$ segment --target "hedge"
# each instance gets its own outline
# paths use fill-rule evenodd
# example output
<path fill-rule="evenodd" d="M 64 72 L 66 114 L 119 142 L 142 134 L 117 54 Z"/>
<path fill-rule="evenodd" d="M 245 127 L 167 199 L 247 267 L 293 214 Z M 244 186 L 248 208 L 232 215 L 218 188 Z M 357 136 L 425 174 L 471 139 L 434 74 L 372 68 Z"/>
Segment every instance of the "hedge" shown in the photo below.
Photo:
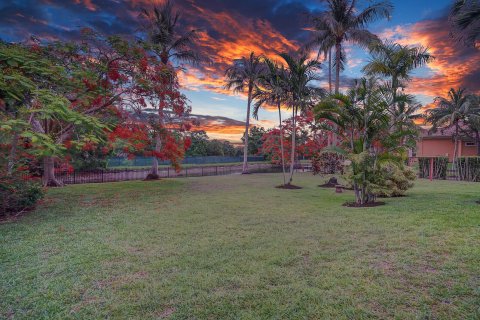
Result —
<path fill-rule="evenodd" d="M 435 157 L 433 164 L 433 179 L 441 179 L 445 180 L 447 176 L 448 157 Z M 430 178 L 430 158 L 418 157 L 419 167 L 419 178 Z"/>
<path fill-rule="evenodd" d="M 458 165 L 458 170 L 459 180 L 465 181 L 480 182 L 480 157 L 459 157 L 457 161 Z"/>

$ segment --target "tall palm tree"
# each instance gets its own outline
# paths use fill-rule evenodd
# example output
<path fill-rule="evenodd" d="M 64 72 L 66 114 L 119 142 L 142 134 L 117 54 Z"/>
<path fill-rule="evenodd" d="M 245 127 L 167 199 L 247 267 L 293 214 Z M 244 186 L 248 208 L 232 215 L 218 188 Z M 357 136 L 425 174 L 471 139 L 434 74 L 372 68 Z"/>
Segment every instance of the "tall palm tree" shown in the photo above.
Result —
<path fill-rule="evenodd" d="M 383 43 L 379 42 L 372 43 L 369 48 L 371 53 L 371 58 L 368 64 L 361 70 L 368 75 L 382 76 L 389 79 L 388 86 L 392 93 L 392 101 L 395 101 L 397 94 L 399 88 L 404 88 L 411 78 L 411 71 L 430 62 L 435 58 L 428 52 L 428 49 L 422 46 L 414 47 L 388 41 Z"/>
<path fill-rule="evenodd" d="M 328 10 L 324 12 L 314 19 L 314 25 L 313 26 L 317 33 L 315 37 L 318 46 L 329 44 L 333 36 L 335 51 L 335 65 L 336 71 L 335 88 L 335 92 L 338 93 L 340 84 L 340 71 L 342 67 L 342 63 L 345 59 L 343 52 L 343 43 L 350 42 L 366 47 L 370 46 L 372 42 L 379 41 L 378 37 L 366 29 L 367 25 L 383 17 L 389 19 L 393 8 L 392 4 L 388 1 L 375 2 L 360 12 L 356 6 L 358 0 L 326 0 Z"/>
<path fill-rule="evenodd" d="M 252 51 L 248 58 L 243 57 L 234 61 L 232 65 L 226 70 L 226 74 L 227 82 L 225 86 L 226 89 L 236 92 L 243 92 L 247 88 L 247 114 L 245 123 L 244 144 L 243 174 L 248 173 L 248 138 L 250 122 L 250 116 L 252 99 L 254 91 L 257 87 L 261 77 L 265 69 L 260 56 L 256 56 Z"/>
<path fill-rule="evenodd" d="M 472 106 L 472 97 L 466 93 L 466 89 L 462 88 L 456 90 L 451 88 L 448 93 L 448 98 L 438 97 L 435 100 L 437 107 L 427 111 L 426 116 L 426 121 L 432 125 L 432 131 L 436 131 L 440 128 L 445 128 L 454 127 L 455 131 L 454 136 L 454 153 L 453 157 L 454 161 L 454 168 L 457 169 L 458 147 L 458 143 L 460 135 L 461 125 L 465 118 L 470 114 Z"/>
<path fill-rule="evenodd" d="M 450 14 L 450 19 L 456 32 L 457 39 L 464 41 L 468 45 L 476 45 L 480 39 L 480 4 L 478 0 L 455 0 L 455 1 Z"/>
<path fill-rule="evenodd" d="M 159 57 L 165 65 L 173 60 L 179 63 L 185 63 L 195 64 L 201 61 L 201 57 L 195 49 L 196 42 L 198 39 L 198 31 L 194 29 L 188 31 L 184 33 L 180 33 L 178 23 L 180 18 L 180 14 L 174 10 L 172 1 L 168 0 L 161 6 L 152 8 L 153 10 L 148 10 L 144 9 L 141 14 L 145 18 L 147 22 L 144 28 L 147 34 L 147 44 L 149 48 L 153 52 Z"/>
<path fill-rule="evenodd" d="M 320 97 L 324 97 L 326 93 L 324 89 L 313 87 L 312 82 L 320 80 L 318 73 L 321 65 L 317 60 L 308 60 L 306 56 L 304 55 L 297 58 L 285 53 L 279 54 L 285 62 L 288 69 L 287 75 L 285 79 L 288 105 L 292 110 L 292 146 L 290 164 L 290 175 L 287 184 L 291 184 L 293 179 L 296 148 L 296 118 L 299 111 L 302 112 L 313 107 Z"/>
<path fill-rule="evenodd" d="M 263 61 L 265 65 L 265 73 L 261 75 L 258 87 L 254 94 L 254 98 L 256 102 L 254 106 L 253 115 L 254 119 L 258 119 L 258 112 L 261 107 L 267 105 L 276 105 L 278 110 L 280 136 L 281 158 L 284 185 L 286 185 L 285 158 L 284 153 L 283 128 L 281 106 L 286 102 L 287 98 L 286 77 L 287 73 L 283 65 L 281 65 L 274 61 L 264 57 Z"/>
<path fill-rule="evenodd" d="M 173 62 L 178 63 L 188 63 L 195 64 L 199 63 L 201 59 L 195 48 L 195 45 L 198 38 L 198 32 L 195 30 L 191 30 L 184 33 L 179 32 L 178 22 L 180 17 L 179 13 L 174 10 L 172 1 L 168 0 L 162 6 L 153 8 L 153 10 L 148 10 L 144 9 L 141 14 L 147 22 L 144 26 L 147 36 L 145 44 L 150 51 L 156 54 L 162 63 L 166 65 Z M 154 127 L 155 151 L 159 153 L 162 144 L 159 129 L 164 123 L 163 112 L 159 109 L 159 116 Z M 158 159 L 153 157 L 151 172 L 148 178 L 153 179 L 158 179 Z"/>

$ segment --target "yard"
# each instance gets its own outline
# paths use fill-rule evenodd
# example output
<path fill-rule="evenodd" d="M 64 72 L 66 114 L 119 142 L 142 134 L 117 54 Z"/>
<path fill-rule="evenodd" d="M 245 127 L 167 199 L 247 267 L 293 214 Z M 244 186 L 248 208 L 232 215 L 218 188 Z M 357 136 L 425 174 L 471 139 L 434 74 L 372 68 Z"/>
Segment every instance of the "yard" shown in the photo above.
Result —
<path fill-rule="evenodd" d="M 387 205 L 373 208 L 344 208 L 341 203 L 354 198 L 351 192 L 336 194 L 333 190 L 316 187 L 324 181 L 309 174 L 298 174 L 294 183 L 305 188 L 301 190 L 280 190 L 272 187 L 282 182 L 279 174 L 253 174 L 196 178 L 80 185 L 51 190 L 39 208 L 16 221 L 0 225 L 0 318 L 25 319 L 132 319 L 348 319 L 390 318 L 405 319 L 476 319 L 480 317 L 480 206 L 474 202 L 480 198 L 480 184 L 446 181 L 418 181 L 406 198 L 385 199 Z"/>

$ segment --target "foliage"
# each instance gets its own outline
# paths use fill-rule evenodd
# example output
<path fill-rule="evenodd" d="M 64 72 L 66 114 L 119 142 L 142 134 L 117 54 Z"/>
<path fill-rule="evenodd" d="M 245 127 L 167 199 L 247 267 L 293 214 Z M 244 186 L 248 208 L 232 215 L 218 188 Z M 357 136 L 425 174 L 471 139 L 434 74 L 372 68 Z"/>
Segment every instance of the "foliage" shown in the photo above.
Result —
<path fill-rule="evenodd" d="M 0 217 L 7 215 L 16 214 L 25 210 L 33 208 L 36 204 L 44 195 L 44 191 L 40 182 L 38 179 L 29 178 L 27 174 L 17 173 L 10 175 L 6 175 L 2 174 L 0 177 Z"/>
<path fill-rule="evenodd" d="M 189 136 L 191 143 L 190 147 L 186 150 L 186 156 L 191 157 L 195 157 L 199 156 L 203 157 L 208 156 L 239 156 L 242 152 L 241 148 L 236 148 L 233 144 L 228 141 L 223 141 L 215 139 L 209 139 L 209 138 L 205 131 L 201 130 L 199 131 L 191 131 Z"/>
<path fill-rule="evenodd" d="M 311 158 L 320 152 L 326 145 L 326 140 L 324 134 L 314 125 L 313 113 L 307 111 L 306 115 L 301 116 L 297 116 L 295 121 L 296 125 L 296 138 L 295 159 L 302 158 Z M 262 144 L 261 153 L 274 164 L 282 164 L 281 151 L 281 138 L 283 134 L 283 140 L 285 165 L 290 165 L 292 145 L 293 121 L 292 119 L 286 119 L 282 125 L 282 131 L 276 128 L 267 130 L 262 139 L 263 143 Z"/>
<path fill-rule="evenodd" d="M 458 162 L 458 166 L 459 180 L 465 181 L 480 182 L 480 157 L 459 157 Z"/>
<path fill-rule="evenodd" d="M 433 179 L 441 179 L 445 180 L 447 176 L 447 172 L 449 160 L 448 157 L 434 157 L 433 160 Z M 430 170 L 431 158 L 421 157 L 418 158 L 419 166 L 419 178 L 430 178 Z"/>
<path fill-rule="evenodd" d="M 261 150 L 263 142 L 262 139 L 264 135 L 266 132 L 265 128 L 261 127 L 254 126 L 249 130 L 248 147 L 248 154 L 251 155 L 256 155 L 261 154 Z M 242 136 L 242 141 L 246 140 Z"/>
<path fill-rule="evenodd" d="M 312 169 L 314 175 L 321 174 L 328 174 L 343 173 L 344 169 L 344 157 L 337 153 L 333 152 L 316 152 L 312 157 Z"/>
<path fill-rule="evenodd" d="M 361 11 L 356 6 L 357 0 L 326 0 L 327 10 L 313 19 L 313 27 L 315 31 L 314 37 L 307 46 L 307 48 L 318 47 L 320 51 L 326 51 L 335 46 L 335 57 L 334 62 L 336 69 L 336 74 L 335 93 L 339 93 L 340 83 L 340 72 L 345 62 L 344 42 L 351 42 L 366 47 L 370 46 L 373 43 L 379 41 L 378 37 L 367 30 L 367 25 L 383 17 L 389 19 L 393 8 L 392 4 L 388 1 L 374 2 Z"/>
<path fill-rule="evenodd" d="M 244 141 L 244 149 L 243 156 L 244 154 L 243 170 L 245 174 L 248 171 L 247 160 L 249 144 L 249 137 L 251 105 L 253 99 L 253 95 L 257 88 L 263 73 L 265 72 L 265 65 L 262 63 L 261 56 L 258 56 L 252 51 L 248 57 L 243 57 L 240 59 L 234 60 L 232 65 L 225 71 L 226 81 L 225 89 L 235 92 L 242 92 L 247 91 L 247 113 L 245 125 L 245 132 L 243 137 Z"/>
<path fill-rule="evenodd" d="M 463 41 L 466 45 L 473 46 L 478 46 L 478 42 L 480 39 L 480 5 L 478 0 L 455 0 L 455 1 L 450 14 L 450 19 L 452 23 L 455 35 L 458 40 Z"/>
<path fill-rule="evenodd" d="M 408 130 L 390 130 L 390 117 L 388 97 L 377 79 L 373 78 L 359 80 L 346 94 L 334 94 L 317 105 L 315 109 L 317 120 L 323 120 L 325 129 L 335 133 L 341 138 L 342 142 L 339 146 L 329 149 L 344 155 L 351 163 L 347 177 L 354 188 L 357 203 L 362 205 L 374 202 L 379 195 L 393 195 L 412 185 L 406 182 L 414 178 L 407 169 L 402 166 L 406 156 L 406 147 L 400 142 L 409 134 Z"/>

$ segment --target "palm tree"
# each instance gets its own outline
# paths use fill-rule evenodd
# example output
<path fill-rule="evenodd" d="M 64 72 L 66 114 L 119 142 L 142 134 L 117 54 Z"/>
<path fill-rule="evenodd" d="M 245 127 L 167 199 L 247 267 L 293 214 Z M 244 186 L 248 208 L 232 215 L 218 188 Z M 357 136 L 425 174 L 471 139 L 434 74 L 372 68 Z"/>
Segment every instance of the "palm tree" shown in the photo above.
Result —
<path fill-rule="evenodd" d="M 454 161 L 454 168 L 457 169 L 457 161 L 458 141 L 460 136 L 461 124 L 471 112 L 472 102 L 472 96 L 466 94 L 466 90 L 463 88 L 456 90 L 451 88 L 448 93 L 448 98 L 438 97 L 435 100 L 437 107 L 427 111 L 426 116 L 426 121 L 432 125 L 431 131 L 436 131 L 440 128 L 445 128 L 454 127 L 455 131 L 454 136 L 454 153 L 453 157 Z"/>
<path fill-rule="evenodd" d="M 178 23 L 180 16 L 178 12 L 174 11 L 172 2 L 168 0 L 160 7 L 154 7 L 152 11 L 143 10 L 141 14 L 147 22 L 144 28 L 147 34 L 146 46 L 151 52 L 155 53 L 163 64 L 167 65 L 173 61 L 180 63 L 187 63 L 196 64 L 200 62 L 200 57 L 195 49 L 195 45 L 198 38 L 198 34 L 196 30 L 191 30 L 183 34 L 179 33 L 178 27 Z M 152 126 L 154 132 L 155 144 L 155 152 L 161 151 L 161 144 L 160 129 L 163 125 L 163 112 L 159 109 L 159 116 L 157 120 L 157 124 Z M 151 172 L 148 177 L 150 179 L 158 179 L 158 159 L 153 157 L 152 167 Z"/>
<path fill-rule="evenodd" d="M 388 41 L 384 43 L 380 42 L 371 43 L 370 47 L 371 57 L 370 62 L 361 70 L 368 75 L 372 75 L 385 77 L 389 79 L 388 86 L 392 93 L 392 102 L 395 101 L 397 94 L 399 88 L 404 88 L 411 78 L 411 73 L 414 69 L 432 61 L 435 58 L 429 53 L 427 48 L 421 46 L 413 47 Z"/>
<path fill-rule="evenodd" d="M 248 137 L 250 122 L 250 113 L 253 93 L 256 89 L 261 77 L 264 72 L 264 65 L 262 64 L 261 57 L 254 54 L 252 51 L 248 58 L 243 57 L 234 61 L 232 66 L 229 67 L 226 72 L 227 83 L 224 88 L 236 92 L 242 92 L 247 88 L 247 113 L 245 125 L 244 142 L 244 147 L 243 174 L 248 173 Z"/>
<path fill-rule="evenodd" d="M 379 41 L 378 37 L 366 29 L 368 23 L 373 22 L 383 17 L 389 19 L 393 8 L 392 4 L 388 1 L 383 1 L 371 4 L 361 12 L 356 8 L 357 0 L 326 0 L 328 10 L 324 12 L 314 19 L 314 24 L 313 26 L 316 31 L 315 41 L 319 47 L 329 46 L 333 40 L 335 49 L 335 66 L 336 70 L 335 89 L 335 93 L 339 93 L 340 79 L 340 71 L 342 67 L 342 63 L 345 59 L 343 51 L 343 46 L 344 42 L 351 42 L 366 47 L 370 46 L 374 42 Z"/>
<path fill-rule="evenodd" d="M 456 35 L 458 39 L 464 41 L 468 45 L 477 45 L 478 41 L 480 37 L 480 3 L 476 0 L 456 0 L 452 8 L 450 15 L 450 19 L 456 32 L 458 31 Z"/>
<path fill-rule="evenodd" d="M 288 183 L 290 185 L 293 179 L 296 147 L 296 118 L 299 111 L 302 112 L 313 107 L 319 98 L 325 95 L 325 91 L 324 89 L 312 87 L 312 82 L 320 80 L 318 74 L 321 64 L 316 60 L 308 60 L 306 56 L 304 55 L 297 58 L 285 53 L 279 55 L 284 59 L 288 70 L 285 81 L 287 96 L 287 102 L 292 111 L 292 146 L 290 164 L 290 174 L 287 185 Z"/>
<path fill-rule="evenodd" d="M 258 112 L 261 107 L 265 105 L 276 105 L 278 110 L 280 135 L 281 157 L 283 176 L 283 184 L 286 185 L 285 158 L 284 154 L 283 127 L 281 109 L 281 105 L 286 102 L 287 97 L 286 84 L 286 71 L 283 66 L 265 57 L 263 60 L 266 68 L 265 73 L 261 75 L 258 87 L 254 94 L 254 98 L 256 101 L 253 112 L 253 117 L 258 120 Z"/>
<path fill-rule="evenodd" d="M 194 29 L 182 34 L 179 33 L 178 24 L 180 14 L 173 9 L 173 3 L 168 0 L 160 7 L 155 7 L 150 11 L 144 9 L 141 14 L 146 19 L 147 23 L 144 27 L 147 33 L 147 44 L 149 49 L 153 52 L 161 59 L 162 63 L 166 64 L 174 60 L 180 63 L 184 62 L 194 64 L 198 63 L 201 59 L 198 53 L 195 49 L 195 45 L 198 38 L 198 31 Z"/>

